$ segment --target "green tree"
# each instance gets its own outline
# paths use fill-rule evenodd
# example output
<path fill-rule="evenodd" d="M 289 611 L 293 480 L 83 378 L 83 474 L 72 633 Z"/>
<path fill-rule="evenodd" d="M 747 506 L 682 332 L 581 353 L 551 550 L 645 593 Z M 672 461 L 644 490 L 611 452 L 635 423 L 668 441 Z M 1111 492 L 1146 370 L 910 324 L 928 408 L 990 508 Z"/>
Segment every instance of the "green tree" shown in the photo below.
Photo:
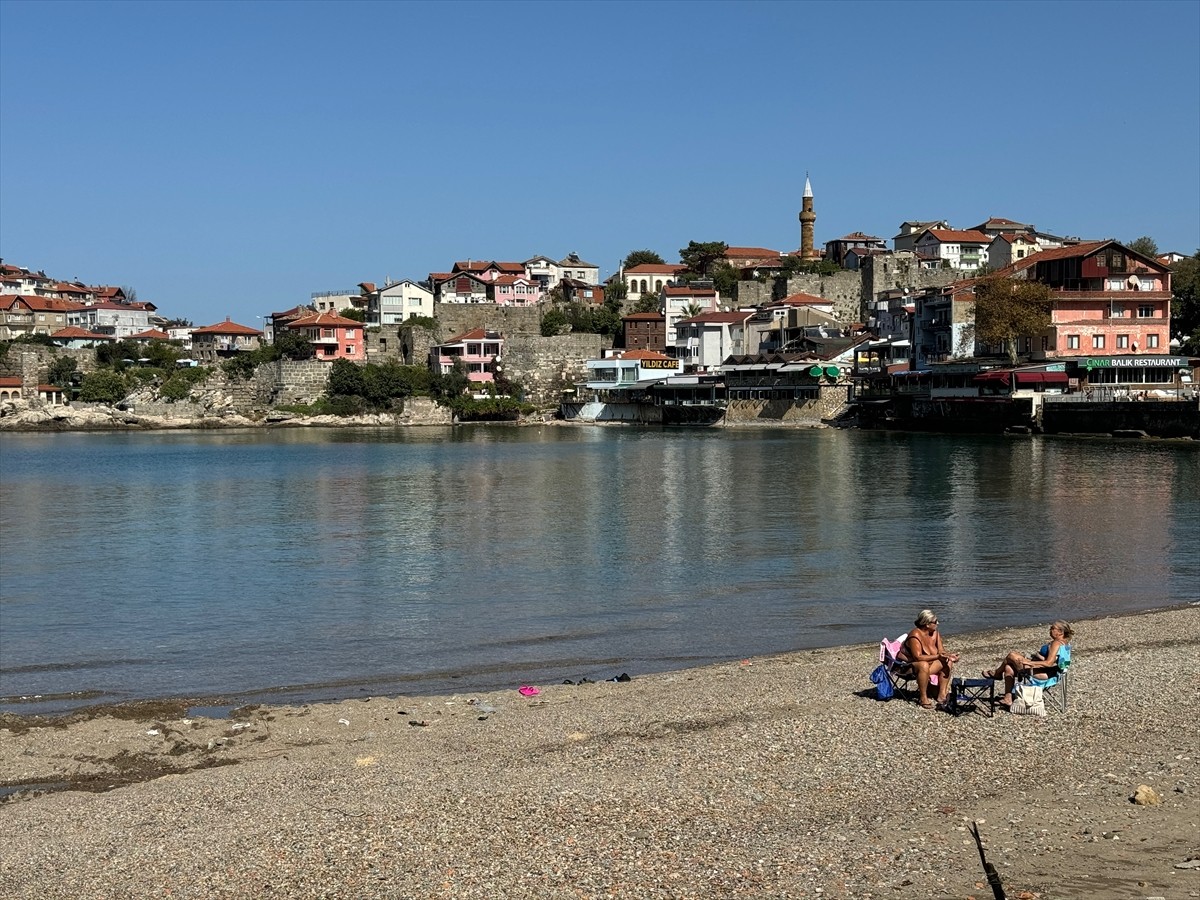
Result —
<path fill-rule="evenodd" d="M 1011 364 L 1018 362 L 1018 338 L 1035 335 L 1049 326 L 1053 296 L 1049 287 L 1039 282 L 1009 279 L 991 275 L 977 283 L 975 289 L 975 315 L 974 332 L 976 340 L 984 344 L 1005 344 Z"/>
<path fill-rule="evenodd" d="M 1147 257 L 1151 259 L 1156 259 L 1159 255 L 1159 249 L 1155 240 L 1148 236 L 1142 236 L 1132 241 L 1127 244 L 1128 249 Z"/>
<path fill-rule="evenodd" d="M 111 406 L 117 404 L 128 395 L 125 378 L 118 372 L 106 369 L 102 369 L 87 375 L 83 378 L 80 390 L 80 399 L 85 402 L 103 403 Z"/>
<path fill-rule="evenodd" d="M 359 322 L 365 322 L 366 313 L 365 310 L 352 307 L 348 307 L 340 311 L 339 316 Z"/>
<path fill-rule="evenodd" d="M 1173 297 L 1171 313 L 1171 333 L 1180 339 L 1181 343 L 1180 351 L 1192 355 L 1200 355 L 1200 249 L 1194 255 L 1177 262 L 1171 267 Z"/>
<path fill-rule="evenodd" d="M 310 340 L 301 332 L 288 329 L 284 329 L 275 335 L 273 346 L 277 349 L 281 356 L 293 360 L 303 360 L 312 358 L 315 354 L 315 349 Z"/>
<path fill-rule="evenodd" d="M 566 314 L 560 309 L 555 307 L 548 310 L 543 316 L 541 322 L 541 332 L 542 336 L 551 337 L 564 333 L 569 326 Z"/>
<path fill-rule="evenodd" d="M 113 342 L 107 341 L 100 342 L 96 350 L 97 364 L 104 367 L 110 367 L 120 371 L 126 365 L 125 360 L 136 360 L 142 355 L 140 346 L 136 341 L 122 340 Z"/>
<path fill-rule="evenodd" d="M 643 293 L 633 307 L 633 312 L 639 313 L 652 312 L 661 312 L 660 297 L 655 293 Z"/>
<path fill-rule="evenodd" d="M 434 374 L 431 380 L 430 394 L 440 401 L 451 401 L 455 398 L 461 396 L 467 391 L 471 384 L 466 372 L 464 364 L 461 359 L 455 358 L 450 372 Z"/>
<path fill-rule="evenodd" d="M 62 356 L 57 358 L 50 364 L 47 376 L 49 384 L 61 387 L 69 387 L 72 383 L 72 376 L 77 370 L 77 364 L 75 358 L 68 356 Z"/>
<path fill-rule="evenodd" d="M 177 361 L 185 355 L 177 345 L 164 341 L 153 341 L 148 343 L 141 348 L 141 357 L 147 358 L 151 366 L 172 371 L 176 366 Z"/>
<path fill-rule="evenodd" d="M 643 264 L 664 264 L 664 260 L 660 255 L 649 249 L 633 250 L 627 255 L 622 264 L 622 268 L 626 269 Z"/>
<path fill-rule="evenodd" d="M 365 396 L 366 388 L 362 367 L 346 359 L 337 359 L 332 364 L 327 383 L 327 394 L 331 396 Z"/>
<path fill-rule="evenodd" d="M 724 255 L 729 246 L 724 242 L 720 241 L 702 242 L 690 241 L 687 247 L 683 248 L 679 251 L 681 263 L 687 267 L 687 271 L 697 276 L 706 277 L 710 276 L 716 263 L 724 260 Z"/>
<path fill-rule="evenodd" d="M 722 261 L 715 265 L 712 276 L 715 289 L 724 297 L 732 299 L 736 298 L 737 290 L 737 285 L 740 279 L 738 270 L 726 262 Z"/>

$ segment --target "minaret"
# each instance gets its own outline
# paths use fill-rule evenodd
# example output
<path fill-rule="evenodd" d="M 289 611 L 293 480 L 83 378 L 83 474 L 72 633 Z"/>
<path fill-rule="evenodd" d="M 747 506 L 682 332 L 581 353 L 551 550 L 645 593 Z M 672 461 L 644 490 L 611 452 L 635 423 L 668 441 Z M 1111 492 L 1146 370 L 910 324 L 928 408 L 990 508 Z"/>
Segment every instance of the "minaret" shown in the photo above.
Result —
<path fill-rule="evenodd" d="M 814 227 L 816 215 L 813 209 L 813 195 L 807 172 L 802 203 L 802 209 L 799 215 L 801 226 L 801 236 L 800 253 L 802 260 L 818 260 L 819 256 L 814 249 Z"/>

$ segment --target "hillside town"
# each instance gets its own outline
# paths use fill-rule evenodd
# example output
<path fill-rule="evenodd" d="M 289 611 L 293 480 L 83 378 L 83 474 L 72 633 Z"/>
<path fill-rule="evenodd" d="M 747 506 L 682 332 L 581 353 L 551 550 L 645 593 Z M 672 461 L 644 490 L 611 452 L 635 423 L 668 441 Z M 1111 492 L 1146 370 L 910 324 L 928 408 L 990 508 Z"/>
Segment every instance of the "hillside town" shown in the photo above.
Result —
<path fill-rule="evenodd" d="M 0 343 L 76 352 L 80 365 L 68 384 L 55 384 L 45 354 L 23 369 L 10 351 L 0 363 L 0 401 L 60 405 L 79 402 L 89 353 L 129 366 L 215 367 L 275 346 L 285 362 L 305 363 L 307 392 L 290 387 L 287 365 L 275 365 L 276 385 L 255 402 L 313 401 L 329 383 L 321 374 L 339 364 L 421 366 L 434 378 L 461 375 L 460 393 L 477 398 L 513 395 L 529 408 L 577 421 L 670 424 L 777 422 L 1045 430 L 1048 409 L 1066 430 L 1088 430 L 1085 404 L 1133 402 L 1196 405 L 1200 347 L 1195 297 L 1173 318 L 1173 274 L 1182 271 L 1194 286 L 1196 258 L 1137 242 L 1057 236 L 1012 219 L 991 216 L 967 228 L 942 220 L 901 222 L 891 241 L 860 230 L 816 245 L 814 193 L 806 177 L 795 251 L 693 241 L 672 264 L 651 250 L 635 251 L 609 276 L 576 252 L 511 261 L 470 256 L 423 275 L 312 293 L 305 303 L 255 316 L 261 327 L 227 318 L 201 325 L 168 316 L 127 288 L 63 280 L 0 260 Z M 1147 424 L 1146 414 L 1106 417 L 1104 422 L 1155 433 L 1192 426 Z"/>

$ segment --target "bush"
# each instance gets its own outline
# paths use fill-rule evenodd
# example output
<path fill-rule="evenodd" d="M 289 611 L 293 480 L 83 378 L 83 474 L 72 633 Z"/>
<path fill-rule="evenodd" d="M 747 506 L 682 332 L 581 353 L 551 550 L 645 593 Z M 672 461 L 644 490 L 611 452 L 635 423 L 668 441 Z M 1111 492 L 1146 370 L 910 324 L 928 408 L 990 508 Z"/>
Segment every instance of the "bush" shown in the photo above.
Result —
<path fill-rule="evenodd" d="M 260 362 L 254 357 L 256 352 L 240 353 L 221 362 L 220 366 L 227 376 L 231 378 L 240 377 L 244 380 L 249 380 Z"/>
<path fill-rule="evenodd" d="M 103 403 L 111 406 L 117 404 L 127 396 L 128 392 L 125 379 L 120 373 L 110 370 L 99 370 L 84 377 L 80 389 L 80 399 L 85 402 Z"/>
<path fill-rule="evenodd" d="M 180 372 L 174 374 L 163 383 L 159 390 L 159 395 L 168 402 L 173 402 L 185 399 L 190 394 L 191 382 Z"/>
<path fill-rule="evenodd" d="M 330 397 L 339 396 L 354 396 L 361 397 L 366 395 L 366 380 L 361 366 L 346 359 L 338 359 L 333 362 L 328 378 L 327 387 L 327 393 Z"/>
<path fill-rule="evenodd" d="M 445 404 L 453 411 L 460 421 L 515 421 L 523 414 L 532 413 L 535 408 L 529 404 L 525 404 L 508 397 L 492 397 L 481 399 L 461 396 L 452 399 Z"/>

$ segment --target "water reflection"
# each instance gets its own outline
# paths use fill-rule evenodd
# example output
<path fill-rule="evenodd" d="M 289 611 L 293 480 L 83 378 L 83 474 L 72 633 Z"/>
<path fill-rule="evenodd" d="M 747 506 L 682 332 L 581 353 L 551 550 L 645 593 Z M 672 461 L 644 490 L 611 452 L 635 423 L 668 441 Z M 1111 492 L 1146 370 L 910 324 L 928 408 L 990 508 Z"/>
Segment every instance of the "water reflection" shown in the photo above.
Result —
<path fill-rule="evenodd" d="M 0 484 L 0 616 L 0 695 L 98 690 L 107 696 L 234 693 L 300 684 L 299 696 L 328 691 L 486 677 L 507 680 L 539 672 L 600 675 L 615 666 L 633 671 L 831 643 L 872 640 L 907 626 L 918 608 L 937 606 L 956 630 L 1143 608 L 1197 599 L 1200 576 L 1200 452 L 1184 444 L 926 436 L 824 431 L 469 428 L 347 432 L 4 436 Z"/>

